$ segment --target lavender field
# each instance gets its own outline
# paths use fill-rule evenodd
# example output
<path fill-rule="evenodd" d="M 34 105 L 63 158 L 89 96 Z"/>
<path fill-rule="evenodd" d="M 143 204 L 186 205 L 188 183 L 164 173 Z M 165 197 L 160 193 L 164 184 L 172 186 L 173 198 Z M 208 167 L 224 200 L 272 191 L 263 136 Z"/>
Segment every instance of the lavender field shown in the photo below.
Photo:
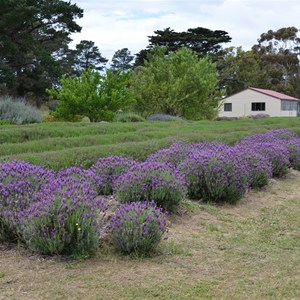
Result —
<path fill-rule="evenodd" d="M 267 190 L 272 182 L 288 180 L 291 173 L 296 177 L 300 168 L 300 138 L 297 130 L 287 129 L 272 129 L 262 133 L 250 134 L 235 142 L 227 143 L 220 141 L 206 141 L 194 143 L 183 141 L 173 143 L 146 156 L 144 160 L 118 155 L 102 157 L 88 167 L 72 166 L 56 170 L 48 167 L 19 160 L 0 163 L 0 238 L 4 251 L 0 253 L 5 257 L 8 249 L 16 249 L 16 255 L 20 255 L 20 248 L 25 258 L 31 255 L 46 255 L 51 262 L 51 257 L 59 258 L 96 260 L 103 256 L 105 260 L 112 258 L 123 257 L 127 260 L 139 258 L 146 262 L 161 258 L 165 262 L 170 252 L 172 256 L 176 254 L 186 257 L 192 257 L 197 248 L 192 241 L 190 250 L 186 247 L 179 247 L 171 237 L 165 242 L 174 225 L 180 231 L 180 216 L 184 210 L 182 219 L 184 229 L 184 215 L 191 213 L 201 217 L 201 210 L 206 214 L 221 214 L 232 207 L 245 202 L 249 194 Z M 214 298 L 211 287 L 202 289 L 200 284 L 197 289 L 209 298 Z M 208 232 L 214 233 L 220 231 L 219 225 L 207 223 Z M 9 270 L 0 271 L 4 279 Z M 295 211 L 300 208 L 292 198 Z M 172 293 L 164 292 L 167 300 Z M 184 296 L 178 294 L 179 299 Z"/>

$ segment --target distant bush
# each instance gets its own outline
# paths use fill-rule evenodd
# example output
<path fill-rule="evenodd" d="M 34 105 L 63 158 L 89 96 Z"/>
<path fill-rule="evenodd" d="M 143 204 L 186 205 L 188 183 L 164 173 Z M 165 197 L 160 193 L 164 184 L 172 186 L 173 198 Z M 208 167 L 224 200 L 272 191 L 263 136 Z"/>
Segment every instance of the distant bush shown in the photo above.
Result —
<path fill-rule="evenodd" d="M 12 123 L 20 125 L 20 124 L 39 123 L 42 119 L 42 117 L 37 109 L 25 103 L 23 99 L 19 98 L 13 98 L 9 96 L 5 96 L 0 98 L 0 120 L 3 120 Z"/>
<path fill-rule="evenodd" d="M 151 162 L 144 162 L 133 167 L 127 172 L 121 175 L 115 182 L 115 190 L 117 198 L 120 202 L 125 202 L 148 201 L 152 200 L 167 210 L 172 210 L 180 201 L 184 199 L 186 194 L 185 183 L 182 178 L 174 168 L 167 164 Z"/>
<path fill-rule="evenodd" d="M 115 122 L 143 122 L 146 120 L 140 115 L 135 113 L 129 112 L 127 113 L 117 113 L 114 119 Z"/>
<path fill-rule="evenodd" d="M 171 164 L 173 167 L 177 167 L 186 157 L 189 152 L 188 148 L 189 146 L 188 144 L 178 143 L 174 144 L 172 144 L 169 148 L 165 148 L 161 149 L 154 153 L 150 155 L 147 159 L 148 162 L 155 162 Z"/>
<path fill-rule="evenodd" d="M 109 195 L 113 193 L 113 185 L 116 179 L 122 174 L 128 171 L 133 166 L 138 162 L 123 157 L 117 156 L 111 156 L 107 157 L 100 158 L 94 165 L 92 165 L 90 169 L 93 174 L 93 179 L 97 189 L 98 194 L 103 195 Z"/>
<path fill-rule="evenodd" d="M 121 207 L 111 219 L 110 224 L 112 231 L 112 237 L 115 244 L 120 251 L 127 253 L 147 254 L 155 249 L 161 239 L 163 234 L 167 229 L 166 222 L 166 218 L 162 210 L 156 207 L 155 206 L 154 202 L 133 202 L 135 203 L 121 205 Z"/>
<path fill-rule="evenodd" d="M 166 114 L 156 113 L 158 114 L 153 114 L 149 116 L 146 120 L 149 121 L 181 121 L 185 120 L 183 118 L 178 116 L 174 116 Z"/>
<path fill-rule="evenodd" d="M 253 120 L 254 119 L 256 119 L 269 118 L 270 116 L 270 115 L 262 113 L 258 113 L 260 114 L 252 115 Z"/>
<path fill-rule="evenodd" d="M 0 126 L 3 125 L 11 125 L 12 123 L 8 121 L 2 120 L 0 120 Z"/>
<path fill-rule="evenodd" d="M 238 117 L 230 117 L 225 116 L 221 117 L 217 117 L 213 120 L 218 121 L 233 121 L 238 119 Z"/>

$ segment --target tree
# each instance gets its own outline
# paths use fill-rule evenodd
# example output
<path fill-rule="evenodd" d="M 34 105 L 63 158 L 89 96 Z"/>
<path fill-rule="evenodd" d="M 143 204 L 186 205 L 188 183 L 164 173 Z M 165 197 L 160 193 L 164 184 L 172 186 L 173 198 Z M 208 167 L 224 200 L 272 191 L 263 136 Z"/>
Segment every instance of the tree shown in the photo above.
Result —
<path fill-rule="evenodd" d="M 243 51 L 241 47 L 231 47 L 224 50 L 224 54 L 218 61 L 217 65 L 219 73 L 219 88 L 226 90 L 226 95 L 229 96 L 245 89 L 249 87 L 264 87 L 264 80 L 265 72 L 261 68 L 260 61 L 252 50 L 248 51 Z"/>
<path fill-rule="evenodd" d="M 294 27 L 285 27 L 287 28 L 282 28 L 276 31 L 270 30 L 266 33 L 261 34 L 257 44 L 252 47 L 252 49 L 259 60 L 261 65 L 261 69 L 265 71 L 264 82 L 266 88 L 274 89 L 274 90 L 289 94 L 293 96 L 300 97 L 300 61 L 299 63 L 300 55 L 300 39 L 297 35 L 298 33 L 298 29 Z"/>
<path fill-rule="evenodd" d="M 147 59 L 147 56 L 150 50 L 156 47 L 166 47 L 166 54 L 170 52 L 174 52 L 183 47 L 189 48 L 198 54 L 199 58 L 203 57 L 207 55 L 214 57 L 218 56 L 222 48 L 221 44 L 230 42 L 231 38 L 226 31 L 216 30 L 215 31 L 208 29 L 200 27 L 188 29 L 186 32 L 176 32 L 169 27 L 163 30 L 158 30 L 154 32 L 157 35 L 149 36 L 149 44 L 146 49 L 140 51 L 136 56 L 136 61 L 135 65 L 143 65 L 144 60 Z"/>
<path fill-rule="evenodd" d="M 104 67 L 103 65 L 107 63 L 108 60 L 102 56 L 98 48 L 93 41 L 83 40 L 78 44 L 76 45 L 76 49 L 72 51 L 71 52 L 70 59 L 72 63 L 72 67 L 75 72 L 75 74 L 79 75 L 81 70 L 87 69 L 89 68 L 93 68 L 94 70 L 101 71 L 105 68 Z"/>
<path fill-rule="evenodd" d="M 206 58 L 199 59 L 196 53 L 186 48 L 182 48 L 165 56 L 165 48 L 158 48 L 150 54 L 144 65 L 137 68 L 131 82 L 131 87 L 135 93 L 137 102 L 136 109 L 145 116 L 155 113 L 163 113 L 182 116 L 188 119 L 201 119 L 214 117 L 216 113 L 216 108 L 219 102 L 213 97 L 217 83 L 217 73 L 215 64 L 211 62 Z"/>
<path fill-rule="evenodd" d="M 83 16 L 83 10 L 76 5 L 60 0 L 0 0 L 0 78 L 2 93 L 9 92 L 21 96 L 31 93 L 38 95 L 44 95 L 46 88 L 57 82 L 63 73 L 61 60 L 62 54 L 67 50 L 70 40 L 70 34 L 80 32 L 81 28 L 74 20 Z"/>
<path fill-rule="evenodd" d="M 122 49 L 115 52 L 112 58 L 111 64 L 111 68 L 110 69 L 115 72 L 120 70 L 124 72 L 124 71 L 128 71 L 133 69 L 133 61 L 134 57 L 128 49 L 129 48 L 122 48 Z"/>
<path fill-rule="evenodd" d="M 89 117 L 91 121 L 111 121 L 118 110 L 123 109 L 134 102 L 132 91 L 127 87 L 132 74 L 132 73 L 117 72 L 116 74 L 108 69 L 104 75 L 90 69 L 82 70 L 79 77 L 67 77 L 65 76 L 61 79 L 60 88 L 47 90 L 50 95 L 59 102 L 58 106 L 53 116 L 67 120 L 72 121 L 77 115 Z"/>

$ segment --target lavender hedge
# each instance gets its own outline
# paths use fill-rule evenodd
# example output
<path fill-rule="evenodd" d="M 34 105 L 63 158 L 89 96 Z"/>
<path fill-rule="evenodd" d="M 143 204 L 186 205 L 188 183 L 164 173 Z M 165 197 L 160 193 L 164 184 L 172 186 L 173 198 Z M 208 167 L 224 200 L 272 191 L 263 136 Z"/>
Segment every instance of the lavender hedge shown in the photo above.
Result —
<path fill-rule="evenodd" d="M 160 241 L 164 232 L 167 230 L 165 214 L 162 211 L 162 209 L 156 207 L 154 202 L 135 202 L 128 204 L 123 204 L 112 218 L 110 224 L 112 231 L 112 237 L 115 244 L 119 250 L 125 253 L 133 253 L 146 254 L 154 250 Z"/>
<path fill-rule="evenodd" d="M 11 240 L 21 239 L 33 251 L 48 254 L 64 254 L 76 256 L 86 256 L 93 252 L 98 246 L 102 228 L 101 217 L 107 208 L 104 200 L 98 194 L 108 195 L 114 192 L 117 199 L 121 202 L 138 202 L 138 204 L 126 204 L 116 215 L 111 223 L 123 251 L 127 252 L 140 250 L 138 241 L 142 241 L 141 251 L 150 251 L 163 232 L 160 222 L 164 224 L 159 214 L 151 201 L 167 210 L 173 210 L 186 195 L 193 199 L 202 199 L 208 201 L 236 203 L 249 188 L 259 188 L 267 184 L 271 176 L 280 177 L 286 175 L 290 167 L 300 171 L 300 138 L 292 131 L 285 129 L 277 129 L 261 134 L 256 134 L 245 138 L 235 145 L 231 146 L 217 142 L 190 144 L 174 144 L 169 148 L 160 150 L 149 157 L 146 162 L 140 163 L 125 158 L 114 156 L 99 159 L 97 163 L 87 170 L 80 167 L 73 167 L 61 170 L 57 173 L 42 166 L 36 166 L 25 162 L 15 161 L 0 164 L 0 239 Z M 146 239 L 148 227 L 158 229 L 148 246 Z"/>
<path fill-rule="evenodd" d="M 63 174 L 55 179 L 43 188 L 43 189 L 38 195 L 40 201 L 33 203 L 26 209 L 19 213 L 21 233 L 29 249 L 36 252 L 46 254 L 62 254 L 71 255 L 76 257 L 87 256 L 97 249 L 99 242 L 100 225 L 99 220 L 100 213 L 104 213 L 107 207 L 103 199 L 98 197 L 88 181 L 80 181 L 76 178 Z"/>
<path fill-rule="evenodd" d="M 109 195 L 113 193 L 113 185 L 117 178 L 122 174 L 128 171 L 132 167 L 137 164 L 137 162 L 123 157 L 115 156 L 108 157 L 101 158 L 89 169 L 94 175 L 94 183 L 96 184 L 98 193 L 101 195 Z"/>
<path fill-rule="evenodd" d="M 186 197 L 186 187 L 182 177 L 177 170 L 170 165 L 161 163 L 151 162 L 145 162 L 136 165 L 127 172 L 121 175 L 115 182 L 115 191 L 117 199 L 121 202 L 125 202 L 148 201 L 153 200 L 160 206 L 161 206 L 167 210 L 173 210 L 180 201 Z"/>
<path fill-rule="evenodd" d="M 50 183 L 55 177 L 54 171 L 45 168 L 41 166 L 32 165 L 26 162 L 13 161 L 1 164 L 0 165 L 0 239 L 6 239 L 13 240 L 17 238 L 19 234 L 19 221 L 18 214 L 33 203 L 40 201 L 38 194 L 43 189 L 45 185 Z"/>
<path fill-rule="evenodd" d="M 236 203 L 243 195 L 249 187 L 249 165 L 243 158 L 235 148 L 229 148 L 225 147 L 224 151 L 218 152 L 211 150 L 198 151 L 189 155 L 189 157 L 178 167 L 185 176 L 188 186 L 188 194 L 191 199 L 203 199 L 204 201 L 223 202 Z"/>
<path fill-rule="evenodd" d="M 252 188 L 260 188 L 268 184 L 269 180 L 272 176 L 272 165 L 266 156 L 264 156 L 255 151 L 254 149 L 240 145 L 237 145 L 233 148 L 238 152 L 240 157 L 247 163 L 249 185 Z"/>

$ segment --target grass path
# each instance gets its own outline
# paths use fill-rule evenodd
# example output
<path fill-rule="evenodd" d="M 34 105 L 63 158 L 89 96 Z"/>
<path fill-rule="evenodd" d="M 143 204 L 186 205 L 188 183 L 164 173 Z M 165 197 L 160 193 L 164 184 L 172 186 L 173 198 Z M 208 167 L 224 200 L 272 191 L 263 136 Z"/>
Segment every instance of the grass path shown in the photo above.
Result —
<path fill-rule="evenodd" d="M 217 207 L 212 205 L 196 204 L 187 201 L 176 215 L 171 216 L 171 224 L 167 239 L 162 242 L 157 254 L 150 258 L 132 258 L 113 253 L 109 245 L 105 244 L 96 256 L 86 261 L 73 262 L 33 255 L 22 249 L 20 253 L 7 245 L 0 245 L 0 299 L 145 299 L 280 299 L 300 299 L 300 172 L 292 171 L 285 179 L 272 181 L 266 189 L 258 192 L 252 191 L 246 195 L 238 205 Z"/>

